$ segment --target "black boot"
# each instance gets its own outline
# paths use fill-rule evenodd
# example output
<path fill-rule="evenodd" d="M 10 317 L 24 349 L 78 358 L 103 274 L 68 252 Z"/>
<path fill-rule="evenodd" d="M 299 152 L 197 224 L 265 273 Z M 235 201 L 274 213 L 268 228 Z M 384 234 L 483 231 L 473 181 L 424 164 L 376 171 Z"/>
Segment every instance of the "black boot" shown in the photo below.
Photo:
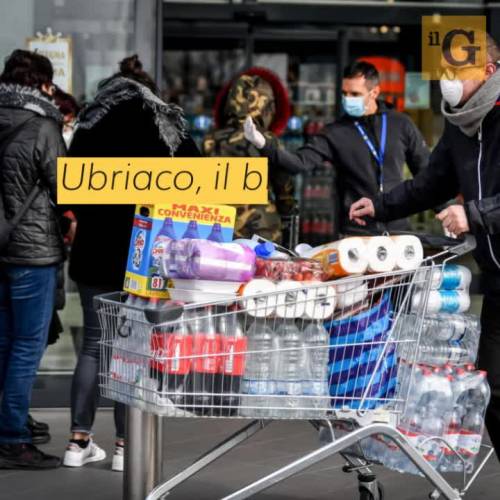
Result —
<path fill-rule="evenodd" d="M 46 423 L 38 422 L 29 415 L 28 417 L 28 421 L 27 425 L 29 430 L 31 434 L 33 444 L 38 445 L 45 444 L 50 441 L 51 437 L 48 431 L 49 427 Z"/>
<path fill-rule="evenodd" d="M 53 469 L 58 467 L 62 464 L 60 458 L 46 454 L 37 448 L 33 444 L 25 443 L 20 444 L 6 444 L 0 445 L 0 469 L 12 469 L 35 470 Z"/>

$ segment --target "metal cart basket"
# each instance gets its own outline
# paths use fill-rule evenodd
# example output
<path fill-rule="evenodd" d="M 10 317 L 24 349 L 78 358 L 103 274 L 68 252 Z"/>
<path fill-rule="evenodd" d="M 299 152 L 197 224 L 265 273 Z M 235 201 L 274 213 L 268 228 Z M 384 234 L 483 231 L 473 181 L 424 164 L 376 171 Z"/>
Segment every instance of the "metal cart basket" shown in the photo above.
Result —
<path fill-rule="evenodd" d="M 426 312 L 432 274 L 454 256 L 469 250 L 467 242 L 425 260 L 419 269 L 350 277 L 329 282 L 301 283 L 269 293 L 254 295 L 205 293 L 202 300 L 190 290 L 171 289 L 173 300 L 153 303 L 130 298 L 124 293 L 105 294 L 96 299 L 102 329 L 100 383 L 102 396 L 129 406 L 128 447 L 141 457 L 134 462 L 126 457 L 125 498 L 160 499 L 194 474 L 272 422 L 285 419 L 308 421 L 320 431 L 323 443 L 317 450 L 228 496 L 225 500 L 248 498 L 336 453 L 341 453 L 347 462 L 345 470 L 358 472 L 361 499 L 381 500 L 382 490 L 370 468 L 363 444 L 369 436 L 382 436 L 393 443 L 434 486 L 433 498 L 443 496 L 450 500 L 459 499 L 467 490 L 491 452 L 468 482 L 464 466 L 464 484 L 460 490 L 451 486 L 397 428 L 400 416 L 404 413 L 412 387 L 423 319 Z M 163 416 L 182 418 L 226 418 L 250 420 L 241 429 L 201 457 L 185 470 L 160 485 L 160 471 L 147 483 L 145 476 L 152 477 L 155 467 L 161 470 L 161 443 L 150 441 L 161 440 L 161 420 Z M 149 419 L 147 435 L 138 430 Z M 147 484 L 141 491 L 134 483 Z"/>

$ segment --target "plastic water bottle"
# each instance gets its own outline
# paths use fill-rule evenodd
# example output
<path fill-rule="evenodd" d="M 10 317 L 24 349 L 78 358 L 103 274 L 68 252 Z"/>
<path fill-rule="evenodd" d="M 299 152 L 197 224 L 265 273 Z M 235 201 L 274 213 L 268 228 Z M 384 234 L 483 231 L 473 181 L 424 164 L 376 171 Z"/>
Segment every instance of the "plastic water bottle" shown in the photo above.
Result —
<path fill-rule="evenodd" d="M 329 394 L 328 371 L 329 349 L 329 335 L 322 323 L 317 320 L 308 324 L 303 333 L 304 338 L 305 378 L 303 385 L 303 394 L 316 397 L 309 399 L 304 398 L 304 405 L 311 407 L 310 416 L 317 418 L 325 415 L 330 406 Z"/>
<path fill-rule="evenodd" d="M 462 468 L 462 462 L 456 454 L 459 450 L 459 441 L 461 429 L 461 413 L 458 408 L 454 408 L 451 415 L 443 437 L 452 449 L 451 449 L 444 445 L 443 456 L 440 466 L 440 470 L 443 472 L 460 472 Z"/>
<path fill-rule="evenodd" d="M 241 402 L 240 415 L 258 418 L 264 418 L 270 415 L 269 409 L 270 401 L 269 396 L 273 393 L 272 378 L 273 374 L 272 363 L 274 358 L 273 353 L 273 332 L 264 318 L 256 318 L 247 331 L 247 338 L 248 342 L 247 346 L 248 352 L 246 356 L 246 360 L 244 373 L 241 385 L 241 391 L 242 395 Z"/>
<path fill-rule="evenodd" d="M 437 400 L 421 409 L 422 422 L 422 426 L 421 430 L 422 434 L 422 439 L 419 445 L 419 450 L 427 461 L 435 468 L 437 468 L 441 460 L 443 450 L 442 443 L 428 438 L 437 437 L 442 437 L 444 433 L 444 415 L 441 411 L 442 405 Z"/>
<path fill-rule="evenodd" d="M 484 424 L 484 418 L 481 409 L 475 408 L 471 408 L 464 417 L 462 423 L 462 427 L 459 439 L 459 452 L 466 461 L 466 470 L 470 473 L 473 469 L 475 459 L 479 452 L 481 444 Z"/>
<path fill-rule="evenodd" d="M 193 339 L 193 381 L 194 405 L 196 410 L 202 414 L 212 414 L 214 407 L 214 399 L 216 387 L 216 376 L 219 370 L 220 356 L 220 336 L 216 330 L 216 326 L 213 314 L 212 307 L 208 306 L 205 310 L 196 313 L 192 319 Z"/>
<path fill-rule="evenodd" d="M 208 237 L 207 236 L 207 240 L 222 243 L 220 242 L 224 242 L 224 240 L 222 232 L 222 228 L 220 223 L 215 223 L 212 227 L 212 229 Z"/>
<path fill-rule="evenodd" d="M 199 235 L 197 223 L 196 221 L 191 220 L 188 225 L 185 232 L 184 233 L 182 238 L 185 239 L 200 239 L 200 235 Z"/>
<path fill-rule="evenodd" d="M 298 409 L 304 406 L 302 395 L 303 377 L 302 369 L 303 365 L 303 355 L 304 337 L 297 327 L 293 319 L 288 319 L 283 321 L 278 330 L 279 347 L 276 380 L 276 394 L 280 396 L 277 400 L 277 404 L 280 408 L 276 415 L 283 418 L 293 418 L 300 417 L 304 414 L 304 409 Z"/>
<path fill-rule="evenodd" d="M 470 353 L 468 348 L 458 341 L 426 340 L 420 343 L 418 354 L 418 361 L 421 363 L 440 366 L 449 363 L 456 365 L 465 363 L 470 361 Z"/>
<path fill-rule="evenodd" d="M 247 348 L 247 338 L 242 330 L 239 318 L 236 312 L 225 312 L 220 316 L 219 321 L 218 330 L 221 336 L 221 351 L 219 375 L 218 374 L 217 392 L 222 393 L 219 403 L 221 407 L 220 414 L 225 415 L 233 415 L 240 403 L 240 391 L 241 381 L 245 368 L 245 359 Z"/>

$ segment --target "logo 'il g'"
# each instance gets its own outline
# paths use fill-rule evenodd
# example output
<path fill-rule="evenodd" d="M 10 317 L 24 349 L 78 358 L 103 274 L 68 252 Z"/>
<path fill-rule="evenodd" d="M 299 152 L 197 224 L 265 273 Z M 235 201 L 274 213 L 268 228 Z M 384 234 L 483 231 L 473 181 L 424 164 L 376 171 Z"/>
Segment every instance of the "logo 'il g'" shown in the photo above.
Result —
<path fill-rule="evenodd" d="M 479 45 L 467 45 L 460 46 L 460 49 L 468 55 L 463 59 L 458 59 L 453 56 L 451 49 L 452 44 L 455 37 L 460 35 L 465 36 L 470 44 L 475 42 L 474 30 L 467 31 L 463 29 L 455 29 L 450 31 L 444 36 L 442 48 L 443 56 L 450 65 L 460 67 L 468 65 L 475 66 L 476 64 L 476 53 L 481 50 Z"/>

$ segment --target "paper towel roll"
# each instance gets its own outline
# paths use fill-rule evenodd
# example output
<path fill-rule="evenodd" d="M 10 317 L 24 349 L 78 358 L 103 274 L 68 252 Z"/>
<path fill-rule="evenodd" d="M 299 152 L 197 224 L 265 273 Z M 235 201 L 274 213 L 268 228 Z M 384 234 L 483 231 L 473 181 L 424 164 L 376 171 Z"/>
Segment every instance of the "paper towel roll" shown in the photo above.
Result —
<path fill-rule="evenodd" d="M 447 290 L 430 290 L 429 295 L 426 312 L 431 313 L 445 312 L 448 313 L 464 313 L 470 308 L 470 297 L 467 291 Z M 417 311 L 421 306 L 421 302 L 425 296 L 423 292 L 421 291 L 415 293 L 412 300 L 412 310 Z"/>
<path fill-rule="evenodd" d="M 303 316 L 305 311 L 305 295 L 303 291 L 304 285 L 299 282 L 289 280 L 285 280 L 278 283 L 276 287 L 276 291 L 282 291 L 284 292 L 277 295 L 276 306 L 276 316 L 283 318 L 298 318 Z"/>
<path fill-rule="evenodd" d="M 330 243 L 314 248 L 307 252 L 304 252 L 304 256 L 321 261 L 328 278 L 335 278 L 344 277 L 353 274 L 362 274 L 366 271 L 368 263 L 366 256 L 366 247 L 362 238 L 356 237 L 349 237 L 336 242 Z"/>
<path fill-rule="evenodd" d="M 375 236 L 373 237 L 366 237 L 364 240 L 366 247 L 366 255 L 368 262 L 368 271 L 374 273 L 388 272 L 395 269 L 397 253 L 395 244 L 390 237 L 384 236 Z"/>
<path fill-rule="evenodd" d="M 306 297 L 304 317 L 308 319 L 319 320 L 323 320 L 331 317 L 334 312 L 336 304 L 336 289 L 332 286 L 323 286 L 311 285 L 306 291 Z"/>
<path fill-rule="evenodd" d="M 466 267 L 462 265 L 448 264 L 441 269 L 436 269 L 436 275 L 433 279 L 431 287 L 433 289 L 456 290 L 468 290 L 470 286 L 472 278 L 471 271 Z"/>
<path fill-rule="evenodd" d="M 337 309 L 341 310 L 345 308 L 350 307 L 358 303 L 363 301 L 368 295 L 368 286 L 366 282 L 358 283 L 360 282 L 350 282 L 352 283 L 340 284 L 336 285 L 336 295 Z"/>
<path fill-rule="evenodd" d="M 256 317 L 268 317 L 275 313 L 276 307 L 277 295 L 267 295 L 277 291 L 277 287 L 272 281 L 264 279 L 253 279 L 244 286 L 242 293 L 243 297 L 249 297 L 246 299 L 242 300 L 242 304 L 247 313 L 251 316 Z M 259 297 L 253 297 L 251 296 L 265 294 L 266 295 Z"/>
<path fill-rule="evenodd" d="M 390 238 L 394 242 L 396 249 L 396 264 L 395 268 L 401 270 L 409 270 L 418 268 L 423 260 L 424 253 L 421 241 L 416 236 L 410 235 L 397 235 Z"/>

